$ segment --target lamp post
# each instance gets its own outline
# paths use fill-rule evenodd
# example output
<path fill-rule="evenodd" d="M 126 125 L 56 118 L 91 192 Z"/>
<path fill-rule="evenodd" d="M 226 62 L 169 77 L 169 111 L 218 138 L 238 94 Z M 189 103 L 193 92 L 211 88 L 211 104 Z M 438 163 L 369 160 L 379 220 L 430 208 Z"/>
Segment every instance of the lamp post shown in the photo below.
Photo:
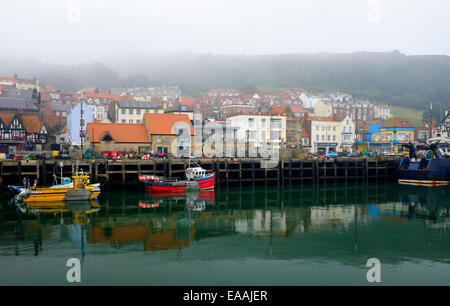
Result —
<path fill-rule="evenodd" d="M 433 137 L 432 132 L 432 102 L 430 102 L 429 115 L 429 127 L 430 131 L 429 138 L 432 138 Z"/>
<path fill-rule="evenodd" d="M 80 98 L 81 103 L 80 112 L 80 132 L 81 150 L 81 154 L 83 154 L 84 148 L 84 139 L 85 135 L 84 130 L 84 117 L 83 100 L 83 96 L 81 93 Z"/>

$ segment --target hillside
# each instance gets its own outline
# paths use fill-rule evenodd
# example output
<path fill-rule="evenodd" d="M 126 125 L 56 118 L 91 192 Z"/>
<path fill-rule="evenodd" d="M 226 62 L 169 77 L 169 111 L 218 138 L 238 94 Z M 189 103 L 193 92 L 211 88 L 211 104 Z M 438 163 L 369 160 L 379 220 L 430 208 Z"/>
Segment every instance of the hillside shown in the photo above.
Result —
<path fill-rule="evenodd" d="M 28 61 L 25 66 L 23 62 L 0 58 L 0 75 L 10 75 L 17 73 L 29 77 L 36 77 L 64 89 L 78 89 L 85 86 L 98 86 L 103 88 L 123 86 L 179 85 L 184 95 L 198 96 L 211 88 L 239 88 L 245 91 L 250 91 L 255 88 L 279 88 L 301 87 L 311 91 L 338 90 L 348 92 L 357 97 L 363 97 L 381 103 L 423 110 L 431 102 L 440 109 L 450 106 L 450 56 L 407 56 L 397 52 L 380 53 L 359 52 L 350 54 L 332 54 L 326 53 L 310 54 L 262 55 L 217 55 L 207 54 L 199 55 L 191 54 L 165 55 L 108 60 L 103 63 L 85 64 L 74 66 L 55 65 Z"/>
<path fill-rule="evenodd" d="M 391 106 L 391 113 L 392 113 L 394 117 L 402 117 L 407 119 L 413 124 L 418 125 L 422 124 L 423 120 L 423 115 L 424 111 L 409 108 L 396 106 Z"/>

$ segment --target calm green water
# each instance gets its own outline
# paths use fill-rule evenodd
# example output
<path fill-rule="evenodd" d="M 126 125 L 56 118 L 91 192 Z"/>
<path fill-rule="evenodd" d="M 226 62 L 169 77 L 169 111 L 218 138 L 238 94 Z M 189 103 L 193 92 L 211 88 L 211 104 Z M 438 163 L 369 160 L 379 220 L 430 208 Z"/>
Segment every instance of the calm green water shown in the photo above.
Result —
<path fill-rule="evenodd" d="M 28 207 L 18 207 L 3 200 L 0 207 L 0 284 L 68 285 L 66 261 L 70 258 L 79 258 L 82 262 L 81 285 L 363 285 L 367 285 L 367 259 L 378 258 L 381 263 L 381 284 L 397 285 L 422 284 L 450 284 L 450 187 L 420 187 L 391 184 L 365 185 L 330 185 L 316 188 L 312 186 L 283 187 L 225 188 L 213 192 L 174 197 L 153 197 L 135 186 L 120 187 L 102 193 L 98 204 L 86 202 L 65 204 L 50 203 Z"/>

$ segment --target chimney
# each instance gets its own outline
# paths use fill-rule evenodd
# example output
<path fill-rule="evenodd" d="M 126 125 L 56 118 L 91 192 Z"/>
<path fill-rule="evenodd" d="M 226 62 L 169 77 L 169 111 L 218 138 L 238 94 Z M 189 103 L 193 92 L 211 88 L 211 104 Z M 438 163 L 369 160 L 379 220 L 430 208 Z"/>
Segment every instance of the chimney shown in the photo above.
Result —
<path fill-rule="evenodd" d="M 23 116 L 24 114 L 23 109 L 18 109 L 18 114 L 17 112 L 19 120 L 22 122 L 23 122 Z"/>

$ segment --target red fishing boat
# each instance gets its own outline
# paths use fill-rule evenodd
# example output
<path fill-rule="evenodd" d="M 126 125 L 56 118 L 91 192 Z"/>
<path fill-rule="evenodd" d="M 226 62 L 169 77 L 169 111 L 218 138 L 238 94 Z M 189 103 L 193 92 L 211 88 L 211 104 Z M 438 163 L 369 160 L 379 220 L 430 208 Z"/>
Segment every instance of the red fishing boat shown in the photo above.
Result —
<path fill-rule="evenodd" d="M 201 167 L 197 166 L 195 167 L 190 167 L 186 169 L 186 179 L 171 178 L 167 178 L 154 176 L 140 176 L 139 180 L 145 184 L 146 191 L 151 192 L 181 192 L 203 190 L 209 190 L 214 189 L 215 185 L 215 172 L 207 174 L 205 169 Z"/>

